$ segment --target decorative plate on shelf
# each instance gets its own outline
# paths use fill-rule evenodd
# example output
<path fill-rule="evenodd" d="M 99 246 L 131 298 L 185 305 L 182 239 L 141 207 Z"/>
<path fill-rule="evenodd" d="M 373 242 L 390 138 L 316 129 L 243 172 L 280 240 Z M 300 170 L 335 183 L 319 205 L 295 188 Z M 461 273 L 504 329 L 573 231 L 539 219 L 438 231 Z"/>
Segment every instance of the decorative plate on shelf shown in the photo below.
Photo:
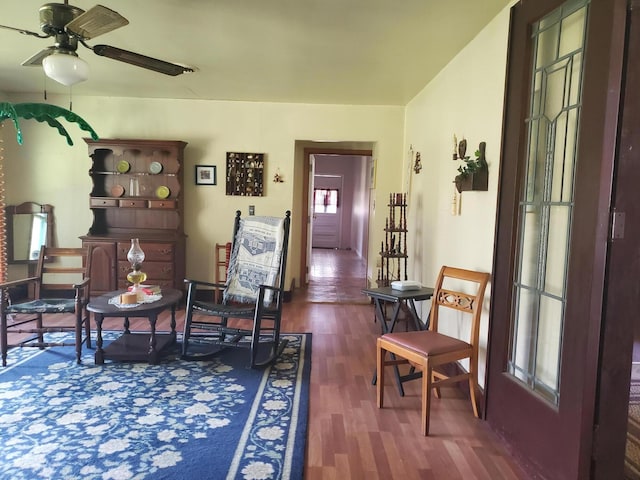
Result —
<path fill-rule="evenodd" d="M 159 186 L 156 190 L 156 196 L 161 199 L 165 199 L 169 197 L 170 193 L 170 189 L 166 186 Z"/>
<path fill-rule="evenodd" d="M 111 196 L 116 197 L 120 197 L 124 195 L 125 191 L 124 187 L 121 185 L 117 184 L 112 186 L 110 190 Z"/>
<path fill-rule="evenodd" d="M 154 161 L 150 163 L 149 168 L 149 172 L 152 174 L 158 174 L 162 172 L 163 168 L 162 164 L 160 162 Z"/>
<path fill-rule="evenodd" d="M 130 163 L 125 160 L 121 160 L 117 162 L 116 168 L 119 173 L 127 173 L 130 169 Z"/>

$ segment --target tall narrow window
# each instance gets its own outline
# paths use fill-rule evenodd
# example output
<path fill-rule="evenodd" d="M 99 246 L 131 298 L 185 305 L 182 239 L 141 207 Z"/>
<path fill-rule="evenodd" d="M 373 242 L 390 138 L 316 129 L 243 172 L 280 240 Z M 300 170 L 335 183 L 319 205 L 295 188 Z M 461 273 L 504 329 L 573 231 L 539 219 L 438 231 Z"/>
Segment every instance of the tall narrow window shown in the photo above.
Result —
<path fill-rule="evenodd" d="M 519 240 L 518 261 L 514 281 L 514 307 L 512 311 L 510 352 L 508 366 L 508 372 L 555 405 L 559 403 L 561 354 L 566 297 L 566 281 L 574 197 L 574 181 L 577 158 L 576 150 L 582 91 L 582 74 L 589 0 L 576 0 L 568 2 L 539 21 L 533 27 L 532 86 L 527 129 L 528 133 L 525 182 L 519 206 Z"/>
<path fill-rule="evenodd" d="M 337 209 L 339 206 L 339 189 L 326 189 L 316 188 L 314 191 L 314 213 L 326 213 L 333 214 L 337 213 Z"/>

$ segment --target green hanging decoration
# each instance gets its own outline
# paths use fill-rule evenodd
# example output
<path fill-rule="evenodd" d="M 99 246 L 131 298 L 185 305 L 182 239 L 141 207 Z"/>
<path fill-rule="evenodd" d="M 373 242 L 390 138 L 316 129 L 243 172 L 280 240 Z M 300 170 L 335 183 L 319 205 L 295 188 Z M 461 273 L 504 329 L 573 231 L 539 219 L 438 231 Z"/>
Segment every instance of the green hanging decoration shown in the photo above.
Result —
<path fill-rule="evenodd" d="M 70 122 L 77 123 L 81 129 L 90 133 L 91 137 L 95 140 L 99 139 L 98 135 L 86 121 L 76 114 L 66 109 L 54 105 L 37 103 L 26 103 L 12 104 L 8 102 L 0 102 L 0 124 L 6 119 L 12 119 L 17 133 L 16 136 L 18 144 L 22 145 L 23 141 L 22 133 L 18 121 L 18 117 L 29 119 L 34 119 L 39 122 L 45 122 L 50 126 L 57 129 L 60 135 L 66 137 L 68 145 L 72 146 L 73 142 L 70 136 L 64 127 L 57 119 L 61 117 Z"/>
<path fill-rule="evenodd" d="M 45 122 L 50 126 L 57 129 L 60 135 L 66 137 L 68 146 L 73 146 L 73 141 L 64 127 L 57 119 L 62 118 L 70 122 L 77 123 L 81 129 L 90 133 L 91 137 L 95 140 L 99 139 L 98 135 L 86 121 L 71 111 L 54 105 L 37 103 L 26 103 L 12 104 L 8 102 L 0 102 L 0 128 L 6 119 L 11 119 L 16 130 L 16 137 L 19 145 L 23 145 L 23 137 L 18 120 L 18 116 L 27 119 L 34 119 L 39 122 Z M 2 137 L 0 134 L 0 282 L 5 282 L 7 278 L 6 231 L 4 211 L 5 201 L 4 180 L 3 165 L 4 161 L 2 141 Z"/>

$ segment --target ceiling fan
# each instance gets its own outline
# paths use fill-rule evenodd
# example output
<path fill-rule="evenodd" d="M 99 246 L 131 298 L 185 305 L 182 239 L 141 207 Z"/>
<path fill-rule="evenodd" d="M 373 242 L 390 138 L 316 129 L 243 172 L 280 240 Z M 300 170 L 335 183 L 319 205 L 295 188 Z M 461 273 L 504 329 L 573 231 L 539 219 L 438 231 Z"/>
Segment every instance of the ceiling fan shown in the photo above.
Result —
<path fill-rule="evenodd" d="M 64 3 L 48 3 L 39 8 L 40 27 L 43 33 L 39 33 L 9 26 L 0 25 L 1 28 L 17 31 L 22 34 L 43 38 L 53 37 L 55 44 L 42 50 L 23 62 L 23 66 L 35 66 L 42 65 L 47 76 L 65 85 L 71 85 L 88 79 L 88 66 L 77 54 L 78 42 L 98 55 L 168 75 L 176 76 L 186 72 L 193 72 L 192 68 L 172 63 L 107 45 L 88 45 L 86 41 L 126 25 L 128 20 L 116 12 L 101 5 L 97 5 L 86 11 L 71 5 L 65 0 Z"/>

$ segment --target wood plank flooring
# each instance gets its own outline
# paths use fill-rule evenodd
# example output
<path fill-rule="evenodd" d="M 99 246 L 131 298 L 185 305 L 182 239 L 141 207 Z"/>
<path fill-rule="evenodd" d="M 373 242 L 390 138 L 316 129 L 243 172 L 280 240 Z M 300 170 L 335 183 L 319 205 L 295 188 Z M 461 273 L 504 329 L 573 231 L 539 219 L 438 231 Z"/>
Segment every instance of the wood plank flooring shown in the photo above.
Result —
<path fill-rule="evenodd" d="M 433 399 L 431 417 L 431 436 L 425 437 L 420 434 L 420 382 L 405 383 L 406 396 L 402 398 L 393 384 L 393 375 L 388 375 L 384 410 L 376 407 L 376 392 L 371 380 L 375 363 L 375 339 L 380 333 L 379 325 L 374 323 L 373 306 L 355 295 L 362 286 L 350 287 L 353 302 L 328 296 L 323 301 L 312 288 L 295 290 L 292 301 L 284 305 L 282 332 L 312 332 L 312 360 L 309 416 L 304 476 L 305 480 L 388 479 L 416 480 L 439 479 L 525 479 L 529 478 L 514 460 L 501 440 L 495 436 L 486 423 L 473 417 L 470 402 L 456 388 L 442 388 L 443 399 Z M 341 278 L 362 278 L 360 269 L 353 275 L 344 271 L 347 265 L 359 265 L 360 261 L 338 252 L 334 262 L 340 274 L 332 280 L 323 279 L 325 285 L 334 284 L 334 291 L 347 291 L 339 285 Z M 168 330 L 169 315 L 164 313 L 159 321 L 158 330 Z M 132 329 L 148 329 L 146 320 L 132 319 Z M 121 321 L 106 319 L 104 328 L 119 328 Z M 184 310 L 178 311 L 178 327 L 181 332 Z"/>

